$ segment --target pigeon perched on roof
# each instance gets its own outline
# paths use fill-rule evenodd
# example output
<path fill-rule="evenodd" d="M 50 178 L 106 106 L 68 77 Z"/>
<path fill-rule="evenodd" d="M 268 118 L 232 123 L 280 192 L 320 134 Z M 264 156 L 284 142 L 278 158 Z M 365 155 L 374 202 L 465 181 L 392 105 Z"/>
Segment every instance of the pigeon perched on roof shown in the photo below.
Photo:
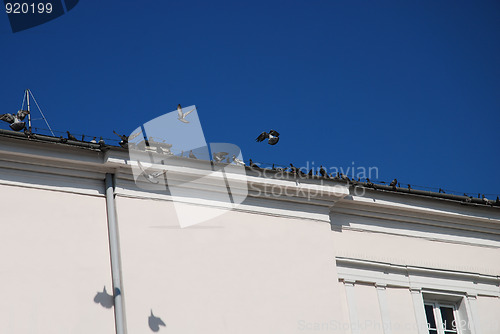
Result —
<path fill-rule="evenodd" d="M 216 152 L 218 153 L 213 153 L 213 160 L 217 163 L 219 163 L 223 161 L 229 153 L 225 152 Z"/>
<path fill-rule="evenodd" d="M 484 194 L 482 196 L 482 200 L 487 204 L 489 204 L 489 200 L 486 198 Z"/>
<path fill-rule="evenodd" d="M 325 169 L 324 169 L 322 165 L 320 165 L 320 169 L 319 172 L 321 176 L 321 177 L 325 178 L 327 174 Z"/>
<path fill-rule="evenodd" d="M 120 137 L 121 141 L 120 140 L 119 145 L 123 148 L 127 149 L 128 147 L 128 136 L 124 135 L 121 135 L 117 133 L 117 132 L 113 130 L 113 133 Z"/>
<path fill-rule="evenodd" d="M 290 165 L 290 172 L 294 174 L 298 173 L 297 172 L 297 169 L 291 162 Z"/>
<path fill-rule="evenodd" d="M 254 163 L 253 163 L 252 159 L 249 159 L 249 166 L 252 168 L 260 168 L 259 166 Z"/>
<path fill-rule="evenodd" d="M 389 186 L 393 187 L 394 188 L 395 188 L 398 182 L 396 178 L 393 180 L 392 181 Z"/>
<path fill-rule="evenodd" d="M 182 111 L 182 108 L 180 104 L 179 103 L 177 107 L 178 115 L 178 120 L 184 123 L 189 123 L 189 122 L 186 118 L 191 112 L 195 110 L 195 108 L 192 109 L 192 110 L 185 112 Z"/>
<path fill-rule="evenodd" d="M 191 149 L 189 153 L 189 158 L 193 159 L 197 159 L 197 158 L 192 151 Z"/>
<path fill-rule="evenodd" d="M 89 142 L 92 143 L 97 143 L 96 138 L 97 137 L 93 137 L 93 139 Z"/>
<path fill-rule="evenodd" d="M 261 142 L 267 139 L 268 139 L 268 144 L 273 145 L 277 144 L 279 140 L 279 135 L 280 135 L 277 131 L 273 130 L 270 130 L 269 133 L 264 131 L 264 132 L 261 133 L 256 139 L 257 142 Z"/>
<path fill-rule="evenodd" d="M 98 144 L 102 147 L 106 146 L 105 145 L 105 142 L 102 137 L 101 135 L 99 142 L 98 140 Z"/>
<path fill-rule="evenodd" d="M 369 178 L 366 178 L 366 183 L 368 187 L 376 188 L 375 187 L 375 185 L 371 182 Z"/>
<path fill-rule="evenodd" d="M 350 181 L 349 177 L 348 176 L 343 174 L 344 173 L 340 173 L 340 178 L 345 181 Z"/>
<path fill-rule="evenodd" d="M 236 165 L 243 166 L 245 165 L 244 161 L 241 160 L 236 157 L 236 155 L 232 155 L 232 162 L 236 164 Z"/>
<path fill-rule="evenodd" d="M 152 183 L 156 184 L 160 183 L 159 182 L 158 178 L 163 175 L 166 174 L 167 170 L 157 171 L 152 173 L 148 173 L 146 169 L 144 167 L 140 162 L 141 161 L 137 161 L 138 165 L 142 172 L 142 173 L 146 179 L 147 180 Z"/>
<path fill-rule="evenodd" d="M 25 122 L 22 122 L 24 119 L 29 113 L 29 111 L 25 110 L 19 110 L 16 114 L 12 114 L 8 113 L 0 115 L 0 120 L 4 121 L 10 124 L 10 128 L 15 131 L 19 131 L 25 128 Z"/>
<path fill-rule="evenodd" d="M 67 138 L 70 140 L 74 141 L 78 141 L 78 139 L 68 131 L 66 131 L 67 133 Z"/>

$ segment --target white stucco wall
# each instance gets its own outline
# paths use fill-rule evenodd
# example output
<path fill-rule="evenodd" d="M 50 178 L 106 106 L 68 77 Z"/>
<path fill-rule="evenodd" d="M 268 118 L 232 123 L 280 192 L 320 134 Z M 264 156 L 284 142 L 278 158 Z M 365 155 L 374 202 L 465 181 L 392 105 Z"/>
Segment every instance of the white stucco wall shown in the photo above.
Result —
<path fill-rule="evenodd" d="M 118 197 L 117 202 L 122 258 L 125 307 L 127 311 L 127 325 L 129 333 L 136 333 L 148 330 L 148 318 L 151 310 L 167 324 L 167 331 L 185 333 L 306 333 L 311 323 L 341 322 L 340 302 L 334 259 L 332 234 L 328 223 L 309 221 L 233 211 L 205 223 L 182 229 L 178 226 L 171 202 L 136 199 Z M 198 210 L 193 204 L 192 210 Z"/>
<path fill-rule="evenodd" d="M 103 197 L 74 194 L 16 186 L 0 185 L 0 263 L 0 333 L 62 333 L 114 333 L 114 317 L 112 308 L 105 308 L 94 302 L 95 295 L 106 286 L 108 292 L 112 292 L 110 269 L 105 202 Z M 50 176 L 45 175 L 43 180 L 48 181 Z"/>
<path fill-rule="evenodd" d="M 480 333 L 485 334 L 496 334 L 500 333 L 500 298 L 496 297 L 478 296 L 477 301 L 477 313 L 479 317 L 479 327 Z"/>

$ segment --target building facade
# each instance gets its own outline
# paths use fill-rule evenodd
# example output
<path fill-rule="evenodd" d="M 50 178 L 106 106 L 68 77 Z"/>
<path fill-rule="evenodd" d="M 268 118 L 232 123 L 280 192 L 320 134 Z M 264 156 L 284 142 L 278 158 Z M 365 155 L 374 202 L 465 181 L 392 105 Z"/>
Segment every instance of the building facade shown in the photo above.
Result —
<path fill-rule="evenodd" d="M 323 333 L 500 334 L 500 207 L 433 193 L 415 192 L 329 180 L 304 178 L 285 173 L 246 168 L 244 178 L 226 169 L 224 176 L 227 183 L 242 191 L 247 198 L 238 206 L 220 201 L 216 188 L 206 187 L 203 197 L 177 196 L 134 176 L 133 169 L 138 167 L 125 149 L 72 142 L 62 143 L 44 136 L 28 138 L 18 133 L 3 131 L 0 135 L 0 246 L 2 257 L 0 295 L 0 333 L 258 333 Z M 183 167 L 169 169 L 166 173 L 168 184 L 196 174 L 210 162 L 184 160 Z M 180 209 L 208 220 L 182 229 L 177 215 Z"/>

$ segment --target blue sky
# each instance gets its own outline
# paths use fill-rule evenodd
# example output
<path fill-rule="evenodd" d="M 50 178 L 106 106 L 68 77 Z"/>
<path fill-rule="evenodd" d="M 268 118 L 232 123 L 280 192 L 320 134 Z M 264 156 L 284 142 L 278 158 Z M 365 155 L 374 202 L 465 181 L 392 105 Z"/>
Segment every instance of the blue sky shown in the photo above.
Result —
<path fill-rule="evenodd" d="M 128 134 L 143 123 L 175 109 L 178 103 L 187 106 L 196 104 L 207 142 L 231 142 L 241 147 L 245 160 L 299 166 L 311 164 L 333 167 L 378 167 L 380 180 L 389 181 L 396 177 L 402 183 L 472 193 L 484 193 L 493 198 L 500 193 L 499 153 L 500 139 L 500 3 L 496 1 L 323 1 L 102 1 L 81 0 L 75 8 L 55 20 L 28 30 L 12 34 L 6 14 L 0 14 L 1 70 L 1 113 L 19 110 L 24 88 L 31 89 L 53 129 L 115 139 L 112 130 Z M 273 128 L 281 133 L 279 145 L 274 146 L 254 142 L 259 133 Z"/>

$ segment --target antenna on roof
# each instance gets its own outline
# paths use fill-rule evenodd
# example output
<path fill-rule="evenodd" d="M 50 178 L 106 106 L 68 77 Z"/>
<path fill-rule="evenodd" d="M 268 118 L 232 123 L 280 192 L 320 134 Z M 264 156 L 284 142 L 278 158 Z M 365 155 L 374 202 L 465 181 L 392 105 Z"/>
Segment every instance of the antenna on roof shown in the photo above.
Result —
<path fill-rule="evenodd" d="M 31 122 L 30 105 L 29 93 L 29 89 L 26 89 L 25 92 L 25 97 L 27 101 L 28 121 L 28 127 L 30 134 L 32 129 Z"/>
<path fill-rule="evenodd" d="M 28 129 L 30 133 L 32 129 L 31 119 L 30 106 L 30 96 L 31 96 L 35 103 L 42 117 L 49 129 L 53 136 L 55 137 L 55 135 L 50 126 L 42 111 L 37 102 L 30 89 L 26 89 L 25 92 L 21 109 L 23 108 L 25 99 L 27 102 L 27 107 L 28 115 L 27 113 L 28 119 Z"/>

